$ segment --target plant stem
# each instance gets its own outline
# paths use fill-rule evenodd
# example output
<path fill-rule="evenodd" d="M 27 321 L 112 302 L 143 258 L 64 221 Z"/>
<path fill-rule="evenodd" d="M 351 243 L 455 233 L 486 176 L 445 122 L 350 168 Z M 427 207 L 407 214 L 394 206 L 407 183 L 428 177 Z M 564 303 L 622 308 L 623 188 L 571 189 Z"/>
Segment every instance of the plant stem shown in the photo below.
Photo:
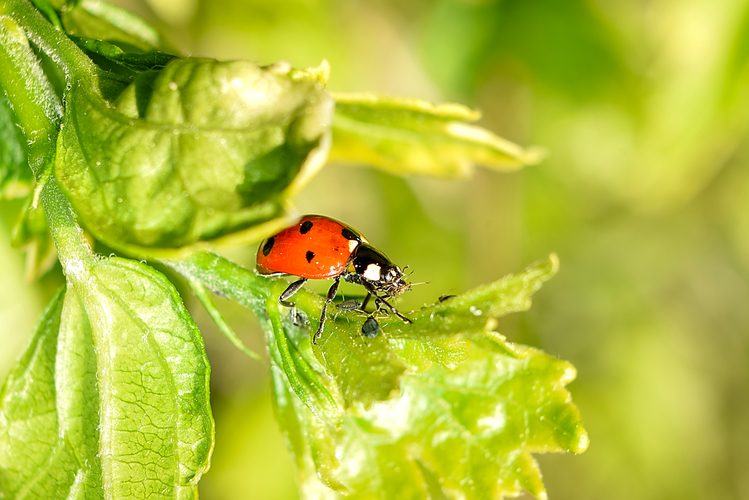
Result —
<path fill-rule="evenodd" d="M 85 269 L 85 263 L 91 262 L 92 255 L 85 242 L 80 227 L 76 224 L 74 211 L 54 180 L 53 169 L 56 156 L 56 145 L 62 121 L 62 107 L 29 44 L 29 37 L 41 48 L 54 46 L 53 50 L 45 51 L 51 58 L 53 53 L 65 54 L 65 58 L 56 58 L 64 67 L 69 64 L 79 64 L 77 53 L 85 59 L 84 65 L 91 65 L 90 61 L 76 47 L 74 51 L 67 50 L 66 44 L 75 46 L 66 37 L 52 27 L 31 4 L 24 0 L 0 0 L 0 83 L 17 117 L 29 145 L 28 160 L 41 192 L 41 199 L 57 251 L 66 276 L 73 279 Z M 72 75 L 73 71 L 63 71 L 67 75 Z"/>
<path fill-rule="evenodd" d="M 84 237 L 82 229 L 76 222 L 73 210 L 69 202 L 58 186 L 54 178 L 50 178 L 44 185 L 41 195 L 41 199 L 61 265 L 66 278 L 74 284 L 84 281 L 89 274 L 88 270 L 93 261 L 93 254 Z"/>
<path fill-rule="evenodd" d="M 65 76 L 66 83 L 69 87 L 74 81 L 91 76 L 96 75 L 96 68 L 92 61 L 62 32 L 54 28 L 42 14 L 27 0 L 0 0 L 0 15 L 9 16 L 19 24 L 32 44 L 49 57 L 59 68 Z"/>

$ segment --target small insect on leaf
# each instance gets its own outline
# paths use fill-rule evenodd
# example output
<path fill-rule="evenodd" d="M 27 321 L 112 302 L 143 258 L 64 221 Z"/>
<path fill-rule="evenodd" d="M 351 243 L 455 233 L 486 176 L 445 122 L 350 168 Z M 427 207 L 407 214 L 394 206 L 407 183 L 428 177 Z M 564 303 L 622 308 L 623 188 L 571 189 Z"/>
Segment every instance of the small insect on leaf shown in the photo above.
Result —
<path fill-rule="evenodd" d="M 365 337 L 370 338 L 374 338 L 377 334 L 379 330 L 379 324 L 373 316 L 369 316 L 362 326 L 361 332 Z"/>
<path fill-rule="evenodd" d="M 336 309 L 342 311 L 348 312 L 349 311 L 353 311 L 361 308 L 363 302 L 359 299 L 349 299 L 336 304 Z"/>

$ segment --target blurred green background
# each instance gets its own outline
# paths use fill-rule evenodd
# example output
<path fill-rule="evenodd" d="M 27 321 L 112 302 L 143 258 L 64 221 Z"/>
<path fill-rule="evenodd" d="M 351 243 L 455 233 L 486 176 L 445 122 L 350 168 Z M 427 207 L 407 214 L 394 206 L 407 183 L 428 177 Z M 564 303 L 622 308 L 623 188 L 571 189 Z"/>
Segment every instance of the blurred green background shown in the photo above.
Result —
<path fill-rule="evenodd" d="M 516 271 L 556 250 L 561 260 L 561 273 L 537 294 L 532 311 L 501 320 L 501 331 L 511 340 L 537 346 L 576 365 L 579 378 L 569 386 L 591 437 L 591 446 L 585 454 L 539 456 L 550 499 L 749 499 L 749 168 L 749 0 L 141 0 L 119 3 L 153 21 L 187 54 L 223 58 L 246 58 L 265 64 L 285 59 L 297 67 L 314 66 L 327 58 L 333 70 L 328 88 L 334 91 L 371 91 L 467 104 L 485 112 L 481 124 L 520 145 L 544 145 L 551 153 L 544 163 L 511 174 L 480 170 L 469 180 L 398 179 L 369 169 L 330 164 L 296 200 L 301 213 L 324 213 L 354 225 L 396 262 L 413 270 L 413 281 L 429 281 L 401 299 L 405 310 Z M 222 338 L 198 304 L 193 304 L 212 362 L 217 439 L 212 468 L 201 483 L 202 499 L 250 498 L 276 500 L 296 498 L 291 464 L 271 414 L 266 365 L 251 361 Z M 0 322 L 3 326 L 0 373 L 4 377 L 26 340 L 50 291 L 24 283 L 21 254 L 8 249 L 8 218 L 0 220 Z M 264 350 L 256 320 L 234 305 L 220 304 L 243 339 L 256 350 Z M 232 250 L 230 257 L 252 265 L 255 248 Z"/>

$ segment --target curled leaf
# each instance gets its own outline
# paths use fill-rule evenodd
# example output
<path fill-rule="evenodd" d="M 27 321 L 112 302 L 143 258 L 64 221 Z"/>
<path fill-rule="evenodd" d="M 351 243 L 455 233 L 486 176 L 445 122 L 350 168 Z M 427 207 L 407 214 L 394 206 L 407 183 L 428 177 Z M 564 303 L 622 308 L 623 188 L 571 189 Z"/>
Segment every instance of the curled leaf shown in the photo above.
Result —
<path fill-rule="evenodd" d="M 282 214 L 285 198 L 302 186 L 323 163 L 329 143 L 329 126 L 332 102 L 318 81 L 299 78 L 286 63 L 264 68 L 245 61 L 222 62 L 206 59 L 174 59 L 161 70 L 141 73 L 109 103 L 89 87 L 88 82 L 78 82 L 67 93 L 65 123 L 59 140 L 56 177 L 88 230 L 112 247 L 178 247 L 199 241 L 215 239 L 267 222 Z"/>
<path fill-rule="evenodd" d="M 62 16 L 62 22 L 67 33 L 80 37 L 84 37 L 109 42 L 129 52 L 139 52 L 158 51 L 173 52 L 172 47 L 156 29 L 142 19 L 127 10 L 112 4 L 96 0 L 77 0 L 71 5 L 67 5 Z"/>

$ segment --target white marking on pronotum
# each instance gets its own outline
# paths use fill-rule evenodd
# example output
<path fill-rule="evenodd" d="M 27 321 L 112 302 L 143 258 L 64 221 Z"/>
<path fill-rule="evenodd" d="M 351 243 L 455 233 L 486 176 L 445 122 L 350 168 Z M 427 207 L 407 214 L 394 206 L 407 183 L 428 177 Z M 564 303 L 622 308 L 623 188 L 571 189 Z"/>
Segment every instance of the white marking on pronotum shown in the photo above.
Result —
<path fill-rule="evenodd" d="M 381 267 L 377 264 L 373 263 L 368 265 L 363 274 L 364 278 L 365 278 L 371 281 L 379 281 L 381 276 Z"/>
<path fill-rule="evenodd" d="M 348 240 L 348 246 L 349 252 L 353 252 L 359 244 L 359 242 L 355 240 Z"/>

